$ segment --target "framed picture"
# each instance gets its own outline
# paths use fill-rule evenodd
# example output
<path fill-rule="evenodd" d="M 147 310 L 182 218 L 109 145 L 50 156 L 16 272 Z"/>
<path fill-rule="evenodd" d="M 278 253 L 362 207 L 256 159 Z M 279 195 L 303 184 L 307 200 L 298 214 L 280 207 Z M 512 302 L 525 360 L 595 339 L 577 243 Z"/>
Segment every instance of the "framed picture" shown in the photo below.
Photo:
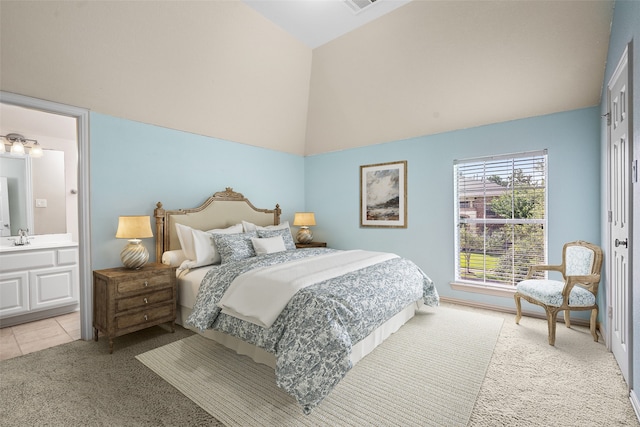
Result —
<path fill-rule="evenodd" d="M 407 228 L 407 161 L 394 162 L 360 166 L 360 227 L 384 227 Z"/>

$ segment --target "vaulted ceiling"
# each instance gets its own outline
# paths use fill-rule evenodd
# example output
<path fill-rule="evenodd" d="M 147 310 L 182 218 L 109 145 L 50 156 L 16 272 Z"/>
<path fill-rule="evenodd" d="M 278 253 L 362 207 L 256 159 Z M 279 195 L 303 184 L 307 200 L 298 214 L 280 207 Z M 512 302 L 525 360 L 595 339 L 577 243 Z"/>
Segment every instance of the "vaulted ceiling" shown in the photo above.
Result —
<path fill-rule="evenodd" d="M 614 2 L 610 0 L 585 1 L 495 0 L 377 0 L 363 11 L 355 13 L 341 0 L 240 0 L 313 50 L 313 58 L 305 154 L 313 154 L 541 115 L 593 106 L 600 102 Z M 24 133 L 47 134 L 46 130 L 28 129 L 25 124 L 17 127 Z M 3 121 L 6 125 L 10 114 L 5 112 Z"/>

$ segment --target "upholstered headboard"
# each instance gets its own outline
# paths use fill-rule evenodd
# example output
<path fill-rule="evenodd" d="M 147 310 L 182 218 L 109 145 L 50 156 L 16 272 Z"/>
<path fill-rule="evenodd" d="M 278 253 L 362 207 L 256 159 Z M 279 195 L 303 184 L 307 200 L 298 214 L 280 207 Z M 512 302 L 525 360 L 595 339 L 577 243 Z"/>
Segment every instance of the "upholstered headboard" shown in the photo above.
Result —
<path fill-rule="evenodd" d="M 208 230 L 227 227 L 239 223 L 243 220 L 262 226 L 273 225 L 279 225 L 281 210 L 278 204 L 272 209 L 258 209 L 240 193 L 236 192 L 228 186 L 225 191 L 217 192 L 210 197 L 201 205 L 195 208 L 172 210 L 164 210 L 161 202 L 157 202 L 157 207 L 154 211 L 154 216 L 156 220 L 156 259 L 159 263 L 165 251 L 180 249 L 180 243 L 178 239 L 175 224 L 179 223 L 200 230 Z"/>

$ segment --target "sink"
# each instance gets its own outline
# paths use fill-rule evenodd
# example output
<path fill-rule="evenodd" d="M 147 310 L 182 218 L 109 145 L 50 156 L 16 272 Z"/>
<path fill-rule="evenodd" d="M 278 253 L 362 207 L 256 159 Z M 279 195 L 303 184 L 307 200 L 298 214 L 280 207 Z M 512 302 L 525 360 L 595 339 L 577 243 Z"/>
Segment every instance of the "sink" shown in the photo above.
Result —
<path fill-rule="evenodd" d="M 78 243 L 72 242 L 71 233 L 67 233 L 63 234 L 54 234 L 42 235 L 28 236 L 29 240 L 29 244 L 21 245 L 15 245 L 15 241 L 19 240 L 17 236 L 5 237 L 0 238 L 0 252 L 4 252 L 35 249 L 49 248 L 65 246 L 76 246 Z"/>

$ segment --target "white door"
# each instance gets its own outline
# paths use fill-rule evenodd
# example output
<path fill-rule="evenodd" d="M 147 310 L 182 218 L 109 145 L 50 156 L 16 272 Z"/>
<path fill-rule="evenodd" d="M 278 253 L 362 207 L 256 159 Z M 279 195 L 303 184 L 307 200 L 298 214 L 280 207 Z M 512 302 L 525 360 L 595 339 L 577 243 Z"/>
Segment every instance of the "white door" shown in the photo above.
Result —
<path fill-rule="evenodd" d="M 631 156 L 630 125 L 628 105 L 629 85 L 628 58 L 626 49 L 607 87 L 609 110 L 608 116 L 609 150 L 609 214 L 610 218 L 608 267 L 609 274 L 608 301 L 610 346 L 626 381 L 629 385 L 631 347 L 630 342 L 631 309 L 630 280 L 631 271 L 630 258 L 630 217 L 631 213 L 630 202 L 630 163 Z"/>

